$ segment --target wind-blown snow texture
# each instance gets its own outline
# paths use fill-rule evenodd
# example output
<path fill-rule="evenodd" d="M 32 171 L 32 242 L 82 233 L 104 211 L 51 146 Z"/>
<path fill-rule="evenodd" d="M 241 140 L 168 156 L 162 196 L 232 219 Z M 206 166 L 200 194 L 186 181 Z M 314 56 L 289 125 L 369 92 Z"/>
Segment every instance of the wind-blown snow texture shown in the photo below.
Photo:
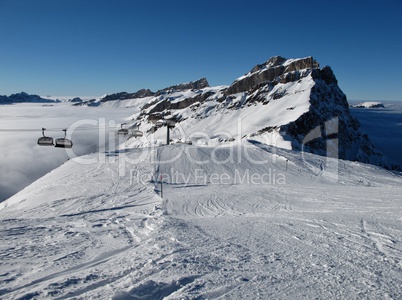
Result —
<path fill-rule="evenodd" d="M 312 58 L 286 60 L 276 56 L 251 70 L 228 87 L 210 87 L 204 82 L 201 89 L 181 89 L 179 85 L 140 98 L 108 101 L 90 101 L 111 109 L 126 106 L 131 117 L 130 130 L 138 128 L 145 133 L 141 138 L 128 137 L 119 149 L 73 158 L 0 204 L 0 297 L 6 299 L 41 299 L 45 298 L 108 299 L 328 299 L 351 298 L 396 299 L 402 296 L 402 279 L 401 174 L 381 167 L 351 160 L 355 159 L 388 167 L 392 167 L 361 130 L 359 122 L 350 115 L 345 95 L 340 91 L 332 71 L 327 67 L 320 69 Z M 153 123 L 169 116 L 179 123 L 170 131 L 174 145 L 165 146 L 166 126 L 152 132 Z M 338 155 L 331 152 L 339 141 Z"/>

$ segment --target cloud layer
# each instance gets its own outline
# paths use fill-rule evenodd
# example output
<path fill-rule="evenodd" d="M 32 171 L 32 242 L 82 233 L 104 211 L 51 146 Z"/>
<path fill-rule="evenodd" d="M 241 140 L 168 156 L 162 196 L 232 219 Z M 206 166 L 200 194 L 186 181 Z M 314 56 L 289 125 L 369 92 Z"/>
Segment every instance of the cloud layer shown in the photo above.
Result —
<path fill-rule="evenodd" d="M 54 138 L 65 137 L 62 128 L 70 128 L 72 132 L 67 131 L 67 137 L 72 139 L 74 144 L 74 154 L 81 155 L 97 151 L 99 147 L 99 141 L 108 141 L 109 132 L 113 132 L 117 130 L 113 125 L 126 120 L 130 113 L 127 109 L 94 108 L 86 107 L 76 107 L 64 103 L 51 106 L 45 106 L 38 104 L 0 105 L 0 202 L 8 198 L 48 172 L 70 159 L 65 149 L 50 147 L 42 147 L 37 145 L 37 139 L 42 136 L 41 127 L 58 130 L 47 130 L 45 134 Z M 99 130 L 98 125 L 106 123 L 106 128 Z M 19 131 L 14 129 L 30 129 Z M 100 134 L 106 136 L 99 138 Z M 112 126 L 108 126 L 109 121 Z M 73 127 L 78 128 L 73 131 Z"/>

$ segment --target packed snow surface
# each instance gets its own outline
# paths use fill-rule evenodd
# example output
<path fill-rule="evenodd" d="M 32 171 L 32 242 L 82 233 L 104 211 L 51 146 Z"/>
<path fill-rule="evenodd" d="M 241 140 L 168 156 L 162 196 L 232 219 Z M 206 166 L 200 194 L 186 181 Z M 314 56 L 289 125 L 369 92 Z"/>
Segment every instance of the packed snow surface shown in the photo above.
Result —
<path fill-rule="evenodd" d="M 71 159 L 0 205 L 0 265 L 0 298 L 5 299 L 42 299 L 48 297 L 56 299 L 215 299 L 313 299 L 365 298 L 396 299 L 402 296 L 402 258 L 401 175 L 377 167 L 348 161 L 343 161 L 252 143 L 245 143 L 218 147 L 178 145 L 120 150 Z"/>

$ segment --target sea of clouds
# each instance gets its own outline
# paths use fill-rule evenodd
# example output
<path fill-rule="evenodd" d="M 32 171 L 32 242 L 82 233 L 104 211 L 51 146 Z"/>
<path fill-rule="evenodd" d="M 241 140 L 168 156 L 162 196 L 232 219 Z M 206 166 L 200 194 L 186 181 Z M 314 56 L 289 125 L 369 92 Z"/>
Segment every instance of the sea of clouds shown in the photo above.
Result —
<path fill-rule="evenodd" d="M 53 131 L 46 130 L 45 134 L 54 138 L 64 137 L 64 132 L 60 129 L 76 127 L 77 130 L 67 131 L 67 137 L 73 139 L 73 154 L 77 156 L 98 151 L 99 147 L 110 150 L 107 144 L 109 140 L 110 132 L 116 132 L 121 122 L 125 122 L 130 114 L 128 109 L 92 107 L 81 107 L 73 106 L 69 103 L 60 103 L 52 105 L 29 104 L 0 105 L 0 202 L 8 198 L 34 181 L 71 158 L 65 149 L 61 148 L 37 146 L 37 139 L 42 136 L 41 128 L 58 129 Z M 105 124 L 103 129 L 97 128 L 96 124 Z M 99 141 L 104 144 L 100 145 Z M 99 135 L 107 135 L 102 137 Z"/>

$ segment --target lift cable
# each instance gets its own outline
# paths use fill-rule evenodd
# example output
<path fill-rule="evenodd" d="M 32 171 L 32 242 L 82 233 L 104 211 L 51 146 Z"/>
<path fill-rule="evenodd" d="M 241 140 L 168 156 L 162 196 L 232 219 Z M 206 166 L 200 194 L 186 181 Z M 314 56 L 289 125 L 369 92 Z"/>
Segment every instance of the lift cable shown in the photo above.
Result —
<path fill-rule="evenodd" d="M 41 132 L 42 130 L 42 128 L 38 129 L 34 129 L 30 128 L 31 129 L 25 128 L 7 128 L 1 129 L 0 127 L 0 132 Z M 88 126 L 86 127 L 78 127 L 74 128 L 74 131 L 79 130 L 77 131 L 86 130 L 94 130 L 103 128 L 105 127 L 95 126 Z M 61 131 L 65 129 L 66 128 L 47 128 L 46 126 L 46 131 Z M 119 127 L 112 127 L 109 129 L 116 129 Z"/>

